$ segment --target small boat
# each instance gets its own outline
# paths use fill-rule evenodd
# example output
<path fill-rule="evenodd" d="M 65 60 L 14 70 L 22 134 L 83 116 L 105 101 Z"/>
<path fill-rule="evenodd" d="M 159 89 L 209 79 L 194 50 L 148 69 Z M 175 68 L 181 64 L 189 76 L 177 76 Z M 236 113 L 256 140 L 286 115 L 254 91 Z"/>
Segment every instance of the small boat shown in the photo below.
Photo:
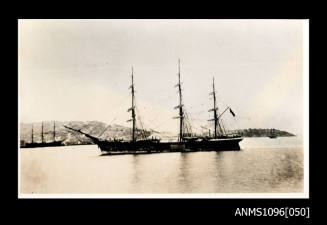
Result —
<path fill-rule="evenodd" d="M 277 135 L 274 131 L 274 129 L 271 129 L 269 134 L 268 135 L 269 138 L 277 138 Z"/>

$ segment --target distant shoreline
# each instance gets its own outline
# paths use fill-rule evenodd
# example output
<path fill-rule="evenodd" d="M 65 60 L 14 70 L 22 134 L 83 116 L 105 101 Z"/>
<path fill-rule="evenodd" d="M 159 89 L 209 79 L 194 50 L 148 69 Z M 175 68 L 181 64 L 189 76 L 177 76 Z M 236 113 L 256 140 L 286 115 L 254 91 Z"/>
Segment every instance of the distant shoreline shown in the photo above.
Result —
<path fill-rule="evenodd" d="M 59 121 L 56 121 L 56 140 L 62 140 L 65 146 L 84 145 L 88 145 L 93 144 L 88 138 L 83 135 L 77 133 L 73 133 L 64 128 L 63 125 L 67 125 L 81 130 L 94 136 L 99 136 L 106 140 L 116 138 L 122 138 L 125 140 L 129 140 L 131 137 L 131 128 L 115 124 L 109 125 L 105 123 L 97 121 L 89 121 L 85 122 L 81 121 L 67 121 L 63 122 Z M 226 133 L 235 133 L 243 137 L 267 137 L 272 134 L 272 133 L 278 137 L 290 137 L 295 135 L 288 132 L 276 129 L 266 128 L 250 128 L 246 129 L 226 130 Z M 21 123 L 20 130 L 20 135 L 21 147 L 26 143 L 31 143 L 32 127 L 32 123 Z M 44 121 L 44 141 L 49 142 L 54 141 L 53 130 L 53 121 Z M 155 136 L 163 141 L 167 139 L 176 139 L 177 141 L 177 136 L 172 133 L 168 132 L 156 132 Z M 34 132 L 33 136 L 34 138 L 34 142 L 41 142 L 41 128 L 40 124 L 33 126 Z M 209 135 L 209 133 L 203 133 L 204 136 Z"/>

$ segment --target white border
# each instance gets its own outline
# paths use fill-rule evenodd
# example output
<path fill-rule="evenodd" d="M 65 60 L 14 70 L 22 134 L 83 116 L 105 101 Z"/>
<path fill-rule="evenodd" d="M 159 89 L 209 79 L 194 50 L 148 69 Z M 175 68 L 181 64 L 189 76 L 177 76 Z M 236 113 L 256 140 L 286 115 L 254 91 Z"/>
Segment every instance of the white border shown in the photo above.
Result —
<path fill-rule="evenodd" d="M 303 77 L 303 129 L 303 144 L 304 152 L 303 150 L 304 158 L 304 188 L 305 198 L 309 198 L 309 20 L 304 20 L 303 23 Z"/>
<path fill-rule="evenodd" d="M 17 24 L 18 22 L 17 30 L 18 28 L 17 34 L 18 36 L 17 41 L 18 39 L 17 58 L 17 62 L 18 69 L 17 67 L 18 75 L 18 79 L 17 77 L 18 85 L 18 122 L 17 126 L 18 130 L 17 144 L 18 148 L 17 150 L 18 164 L 18 172 L 17 170 L 18 176 L 18 185 L 17 189 L 18 193 L 18 198 L 22 198 L 22 194 L 20 194 L 20 167 L 21 169 L 20 162 L 20 124 L 20 79 L 19 81 L 20 75 L 20 65 L 19 54 L 20 44 L 19 46 L 20 38 L 19 32 L 20 30 L 20 24 L 18 19 Z"/>
<path fill-rule="evenodd" d="M 303 21 L 303 132 L 304 176 L 304 193 L 223 193 L 201 194 L 129 194 L 20 194 L 20 159 L 19 148 L 17 149 L 18 153 L 18 198 L 208 198 L 231 199 L 238 199 L 277 198 L 289 199 L 292 198 L 309 198 L 309 19 Z M 20 146 L 20 114 L 19 116 L 20 109 L 19 88 L 20 86 L 19 79 L 19 21 L 18 19 L 18 139 L 18 146 Z"/>
<path fill-rule="evenodd" d="M 218 193 L 204 194 L 195 194 L 192 193 L 188 194 L 20 194 L 20 198 L 112 198 L 116 199 L 125 198 L 137 198 L 141 199 L 148 198 L 196 198 L 194 199 L 201 198 L 207 198 L 228 199 L 242 199 L 265 198 L 269 199 L 280 198 L 288 199 L 293 198 L 304 198 L 302 194 L 296 193 L 222 193 L 216 194 Z"/>

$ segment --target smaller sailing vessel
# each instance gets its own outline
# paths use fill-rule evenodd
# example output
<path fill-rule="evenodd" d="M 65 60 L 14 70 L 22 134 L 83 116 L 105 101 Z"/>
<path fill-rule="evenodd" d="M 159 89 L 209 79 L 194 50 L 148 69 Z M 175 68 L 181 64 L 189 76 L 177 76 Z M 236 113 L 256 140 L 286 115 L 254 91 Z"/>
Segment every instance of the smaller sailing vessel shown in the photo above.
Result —
<path fill-rule="evenodd" d="M 44 138 L 44 124 L 42 121 L 41 134 L 41 142 L 34 142 L 34 135 L 33 128 L 33 123 L 32 126 L 31 142 L 30 143 L 26 143 L 23 147 L 22 145 L 21 148 L 28 148 L 45 147 L 50 147 L 59 146 L 63 146 L 63 141 L 56 141 L 56 126 L 54 121 L 53 130 L 53 141 L 51 142 L 46 142 Z"/>
<path fill-rule="evenodd" d="M 269 134 L 268 135 L 269 138 L 277 138 L 277 135 L 274 131 L 274 129 L 271 129 Z"/>

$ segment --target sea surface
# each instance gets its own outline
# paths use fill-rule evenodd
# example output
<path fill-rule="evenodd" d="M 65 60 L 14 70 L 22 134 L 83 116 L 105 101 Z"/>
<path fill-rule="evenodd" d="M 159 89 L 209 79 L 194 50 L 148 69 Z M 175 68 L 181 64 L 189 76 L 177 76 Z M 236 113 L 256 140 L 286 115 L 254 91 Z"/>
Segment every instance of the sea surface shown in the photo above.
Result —
<path fill-rule="evenodd" d="M 24 148 L 19 150 L 20 174 L 20 194 L 26 194 L 36 193 L 41 194 L 85 194 L 94 193 L 98 194 L 129 193 L 153 193 L 157 194 L 172 193 L 276 193 L 303 192 L 303 150 L 301 139 L 297 137 L 280 137 L 273 139 L 263 137 L 261 138 L 245 138 L 240 144 L 242 150 L 236 151 L 174 153 L 104 156 L 100 156 L 100 151 L 96 145 L 72 146 L 40 148 Z"/>

